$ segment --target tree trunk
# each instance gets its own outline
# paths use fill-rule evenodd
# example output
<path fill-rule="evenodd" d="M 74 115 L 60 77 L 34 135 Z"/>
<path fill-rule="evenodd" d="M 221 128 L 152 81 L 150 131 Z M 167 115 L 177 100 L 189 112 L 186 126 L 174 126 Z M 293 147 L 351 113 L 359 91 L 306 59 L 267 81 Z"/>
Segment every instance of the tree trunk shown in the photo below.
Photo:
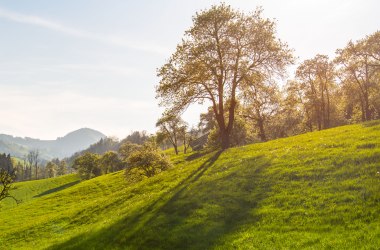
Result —
<path fill-rule="evenodd" d="M 365 121 L 367 121 L 371 120 L 371 116 L 369 106 L 369 102 L 368 93 L 365 93 L 364 97 L 364 101 L 365 115 Z"/>
<path fill-rule="evenodd" d="M 230 147 L 230 130 L 229 132 L 228 127 L 225 126 L 225 122 L 223 113 L 221 113 L 215 114 L 215 115 L 219 128 L 219 133 L 221 142 L 221 146 L 222 150 L 224 150 Z"/>
<path fill-rule="evenodd" d="M 266 134 L 265 132 L 263 118 L 262 120 L 261 118 L 257 120 L 257 122 L 259 129 L 259 136 L 261 141 L 263 142 L 267 141 Z"/>
<path fill-rule="evenodd" d="M 366 121 L 366 117 L 365 108 L 364 100 L 363 101 L 361 97 L 360 99 L 361 113 L 361 120 L 362 122 Z M 362 98 L 364 99 L 364 97 Z"/>
<path fill-rule="evenodd" d="M 183 151 L 185 155 L 187 153 L 187 149 L 186 138 L 186 133 L 183 138 L 184 138 L 183 141 L 183 143 L 184 151 Z"/>
<path fill-rule="evenodd" d="M 364 95 L 365 113 L 365 120 L 367 121 L 371 120 L 371 116 L 369 108 L 369 93 L 368 95 L 369 89 L 369 77 L 368 60 L 366 55 L 365 60 L 365 76 L 364 91 Z"/>
<path fill-rule="evenodd" d="M 330 106 L 330 92 L 329 94 L 327 83 L 326 84 L 326 90 L 327 106 L 327 117 L 326 121 L 325 128 L 329 128 L 330 126 L 330 115 L 331 111 Z"/>
<path fill-rule="evenodd" d="M 220 130 L 221 144 L 221 148 L 224 150 L 229 148 L 230 146 L 230 136 L 227 130 L 225 129 L 224 131 Z"/>
<path fill-rule="evenodd" d="M 321 113 L 320 117 L 321 121 L 321 124 L 323 124 L 323 129 L 326 129 L 325 124 L 326 123 L 325 119 L 326 115 L 325 104 L 324 89 L 322 85 L 321 90 L 321 99 L 320 103 L 321 105 L 320 109 Z M 320 128 L 319 130 L 321 130 Z"/>
<path fill-rule="evenodd" d="M 222 135 L 222 148 L 223 150 L 228 148 L 231 146 L 230 143 L 230 136 L 232 132 L 235 119 L 235 109 L 236 105 L 235 96 L 235 88 L 233 88 L 232 93 L 232 97 L 230 103 L 229 111 L 228 124 L 226 130 L 226 135 L 223 136 L 225 137 L 224 139 Z"/>
<path fill-rule="evenodd" d="M 319 105 L 317 105 L 316 108 L 316 115 L 318 130 L 320 131 L 322 129 L 321 116 L 321 111 Z"/>

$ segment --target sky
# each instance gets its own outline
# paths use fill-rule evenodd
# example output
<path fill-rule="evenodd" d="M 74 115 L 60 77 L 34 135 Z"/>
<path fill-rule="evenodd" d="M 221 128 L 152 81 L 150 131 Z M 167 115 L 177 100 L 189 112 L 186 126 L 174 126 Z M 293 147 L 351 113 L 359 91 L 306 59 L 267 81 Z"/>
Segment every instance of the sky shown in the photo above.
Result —
<path fill-rule="evenodd" d="M 155 97 L 155 87 L 159 81 L 155 70 L 163 65 L 173 52 L 183 36 L 185 31 L 191 27 L 193 17 L 197 11 L 206 9 L 221 1 L 195 0 L 190 1 L 180 0 L 143 0 L 139 1 L 125 0 L 80 0 L 62 1 L 40 0 L 0 0 L 0 133 L 44 139 L 54 139 L 74 130 L 84 127 L 96 129 L 109 136 L 123 138 L 133 131 L 145 130 L 151 133 L 155 131 L 155 124 L 162 111 Z M 342 48 L 351 40 L 355 41 L 380 30 L 380 0 L 236 0 L 223 2 L 246 13 L 254 11 L 258 5 L 263 7 L 263 17 L 277 20 L 277 37 L 293 48 L 299 62 L 319 54 L 325 54 L 333 58 L 336 49 Z M 207 107 L 193 106 L 182 117 L 191 125 L 197 124 L 200 112 L 204 111 Z"/>

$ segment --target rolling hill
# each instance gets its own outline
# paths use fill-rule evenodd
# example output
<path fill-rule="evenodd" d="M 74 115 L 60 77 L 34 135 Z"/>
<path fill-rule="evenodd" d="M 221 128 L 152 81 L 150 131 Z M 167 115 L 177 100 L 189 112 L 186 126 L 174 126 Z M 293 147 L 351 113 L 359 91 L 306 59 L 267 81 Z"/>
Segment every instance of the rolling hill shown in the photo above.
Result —
<path fill-rule="evenodd" d="M 0 134 L 0 152 L 10 154 L 16 157 L 23 157 L 30 150 L 38 149 L 41 154 L 41 158 L 48 160 L 55 158 L 61 158 L 68 157 L 75 153 L 88 147 L 92 144 L 99 141 L 101 139 L 107 137 L 99 131 L 87 128 L 83 128 L 69 133 L 63 137 L 60 137 L 55 140 L 45 140 L 35 139 L 27 137 L 26 138 L 16 137 L 10 135 Z"/>
<path fill-rule="evenodd" d="M 135 184 L 127 183 L 121 171 L 78 183 L 70 177 L 61 177 L 59 186 L 48 187 L 54 179 L 40 180 L 39 184 L 41 188 L 20 205 L 16 206 L 9 204 L 0 209 L 0 249 L 238 249 L 378 249 L 380 239 L 380 120 L 368 123 L 341 127 L 227 150 L 223 152 L 200 152 L 177 156 L 170 154 L 174 165 L 173 169 Z M 32 181 L 19 184 L 19 194 L 25 194 L 24 188 L 37 185 Z"/>

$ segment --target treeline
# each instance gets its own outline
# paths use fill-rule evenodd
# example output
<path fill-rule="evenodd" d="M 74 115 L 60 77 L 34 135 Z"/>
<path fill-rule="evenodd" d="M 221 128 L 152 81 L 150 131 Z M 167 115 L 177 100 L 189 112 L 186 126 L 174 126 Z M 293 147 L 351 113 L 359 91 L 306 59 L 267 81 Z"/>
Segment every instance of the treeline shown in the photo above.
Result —
<path fill-rule="evenodd" d="M 93 144 L 87 149 L 76 153 L 72 156 L 61 160 L 57 158 L 48 161 L 41 159 L 40 152 L 37 150 L 30 150 L 25 156 L 20 159 L 12 159 L 10 155 L 0 154 L 0 169 L 4 169 L 7 173 L 12 173 L 14 181 L 36 180 L 38 179 L 51 178 L 75 172 L 79 169 L 72 168 L 76 159 L 84 155 L 90 155 L 100 159 L 100 156 L 104 154 L 100 162 L 107 164 L 116 160 L 114 157 L 122 146 L 127 143 L 143 145 L 142 144 L 150 138 L 145 131 L 139 132 L 140 131 L 135 131 L 119 142 L 116 138 L 104 138 Z M 107 170 L 102 168 L 98 173 L 96 167 L 94 170 L 97 176 L 100 173 L 107 173 L 122 169 L 123 166 L 117 164 L 115 165 L 109 166 Z"/>
<path fill-rule="evenodd" d="M 45 167 L 46 173 L 45 177 L 48 178 L 57 176 L 69 173 L 76 172 L 80 175 L 82 179 L 89 179 L 101 175 L 121 170 L 126 168 L 126 160 L 131 150 L 138 147 L 151 138 L 145 131 L 135 131 L 120 141 L 115 138 L 103 138 L 91 145 L 86 149 L 76 153 L 72 156 L 63 160 L 55 159 L 47 163 Z"/>
<path fill-rule="evenodd" d="M 91 145 L 86 149 L 76 153 L 72 156 L 68 158 L 65 159 L 69 166 L 72 166 L 76 158 L 86 153 L 103 154 L 108 151 L 118 151 L 121 145 L 127 142 L 133 143 L 136 144 L 142 144 L 147 140 L 149 139 L 149 136 L 146 131 L 133 131 L 132 133 L 125 138 L 120 141 L 116 138 L 109 137 L 102 139 L 95 143 Z"/>
<path fill-rule="evenodd" d="M 13 198 L 17 203 L 18 201 L 11 195 L 10 194 L 10 190 L 14 189 L 13 188 L 12 183 L 13 183 L 15 178 L 13 165 L 13 161 L 10 155 L 2 154 L 0 154 L 0 201 L 6 198 Z"/>
<path fill-rule="evenodd" d="M 11 154 L 7 154 L 3 153 L 4 154 L 0 154 L 0 170 L 3 170 L 9 173 L 11 173 L 14 169 L 13 165 L 14 165 L 13 161 L 10 155 Z"/>
<path fill-rule="evenodd" d="M 119 143 L 117 151 L 107 151 L 102 154 L 94 153 L 87 151 L 75 158 L 73 163 L 73 167 L 82 179 L 90 179 L 102 175 L 125 169 L 126 178 L 130 181 L 138 181 L 146 177 L 150 177 L 155 175 L 170 168 L 171 164 L 169 160 L 157 145 L 155 136 L 148 137 L 145 133 L 140 133 L 136 132 Z"/>
<path fill-rule="evenodd" d="M 156 88 L 157 98 L 166 110 L 157 123 L 163 138 L 176 149 L 179 143 L 186 145 L 192 136 L 208 135 L 208 145 L 220 147 L 224 149 L 228 147 L 294 135 L 311 131 L 325 129 L 341 125 L 367 121 L 380 118 L 380 32 L 378 31 L 355 42 L 351 41 L 343 48 L 337 49 L 335 59 L 319 54 L 299 64 L 293 79 L 287 80 L 285 86 L 278 84 L 286 79 L 286 67 L 295 63 L 293 52 L 287 44 L 276 38 L 275 23 L 262 16 L 262 9 L 258 8 L 253 14 L 247 15 L 221 3 L 196 14 L 193 20 L 193 26 L 185 32 L 185 36 L 165 65 L 157 71 L 161 81 Z M 186 130 L 181 117 L 182 112 L 193 103 L 209 104 L 208 113 L 201 115 L 200 124 L 196 131 Z"/>
<path fill-rule="evenodd" d="M 76 159 L 84 155 L 91 155 L 101 159 L 101 163 L 108 166 L 107 169 L 102 168 L 99 173 L 107 173 L 122 169 L 124 167 L 120 165 L 121 161 L 115 165 L 114 163 L 116 160 L 115 156 L 119 157 L 118 152 L 125 150 L 125 144 L 141 145 L 151 137 L 144 131 L 140 132 L 139 131 L 135 131 L 119 142 L 116 138 L 104 138 L 93 144 L 87 149 L 76 153 L 72 156 L 61 160 L 57 158 L 47 161 L 41 158 L 39 150 L 31 150 L 23 157 L 19 159 L 12 158 L 10 154 L 0 154 L 0 169 L 12 175 L 12 179 L 15 181 L 21 181 L 42 179 L 55 177 L 75 172 L 78 172 L 73 167 Z M 112 165 L 107 165 L 109 162 Z M 104 156 L 100 157 L 100 156 L 104 154 Z"/>
<path fill-rule="evenodd" d="M 38 150 L 32 150 L 27 154 L 22 159 L 12 160 L 13 171 L 16 181 L 34 180 L 48 178 L 63 175 L 73 171 L 69 168 L 64 160 L 59 160 L 58 158 L 54 159 L 49 162 L 40 158 L 40 154 Z"/>

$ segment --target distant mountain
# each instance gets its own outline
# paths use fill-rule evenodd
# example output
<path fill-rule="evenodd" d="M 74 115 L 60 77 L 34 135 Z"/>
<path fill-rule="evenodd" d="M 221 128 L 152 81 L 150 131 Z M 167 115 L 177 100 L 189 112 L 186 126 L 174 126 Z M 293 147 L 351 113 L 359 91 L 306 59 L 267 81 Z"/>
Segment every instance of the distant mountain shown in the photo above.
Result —
<path fill-rule="evenodd" d="M 97 142 L 101 139 L 107 137 L 102 133 L 93 129 L 85 128 L 80 129 L 69 133 L 63 137 L 60 137 L 55 140 L 43 140 L 26 137 L 25 138 L 10 136 L 12 135 L 0 134 L 0 153 L 8 153 L 16 157 L 23 157 L 29 150 L 38 149 L 40 152 L 41 158 L 47 160 L 58 157 L 58 158 L 62 158 L 70 156 L 76 152 L 80 151 L 87 148 L 91 145 Z"/>

